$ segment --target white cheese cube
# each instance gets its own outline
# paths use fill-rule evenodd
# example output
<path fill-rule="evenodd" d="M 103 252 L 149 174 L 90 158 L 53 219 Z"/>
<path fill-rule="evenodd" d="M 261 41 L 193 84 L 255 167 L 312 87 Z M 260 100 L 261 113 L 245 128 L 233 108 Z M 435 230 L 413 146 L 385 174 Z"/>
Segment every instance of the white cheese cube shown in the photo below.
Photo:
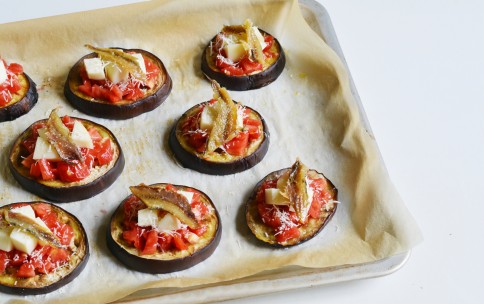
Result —
<path fill-rule="evenodd" d="M 105 70 L 107 78 L 113 83 L 115 83 L 115 84 L 127 81 L 129 77 L 129 73 L 128 71 L 123 69 L 114 63 L 111 62 L 106 65 Z"/>
<path fill-rule="evenodd" d="M 159 219 L 158 216 L 158 210 L 156 210 L 145 208 L 147 209 L 142 209 L 138 211 L 138 226 L 143 227 L 152 227 L 156 228 L 158 224 Z"/>
<path fill-rule="evenodd" d="M 217 114 L 215 107 L 212 105 L 208 105 L 206 106 L 205 106 L 201 114 L 200 123 L 200 128 L 204 130 L 211 130 L 215 121 Z"/>
<path fill-rule="evenodd" d="M 182 195 L 187 199 L 188 203 L 191 203 L 194 193 L 192 192 L 180 190 L 177 190 L 177 193 Z"/>
<path fill-rule="evenodd" d="M 224 50 L 227 58 L 234 62 L 238 62 L 240 60 L 246 55 L 246 51 L 243 45 L 244 44 L 227 44 L 224 46 Z"/>
<path fill-rule="evenodd" d="M 10 236 L 13 245 L 16 249 L 26 253 L 29 254 L 34 250 L 37 245 L 37 240 L 33 235 L 18 228 L 14 228 L 11 233 Z"/>
<path fill-rule="evenodd" d="M 265 189 L 265 202 L 266 204 L 277 205 L 289 205 L 289 200 L 282 196 L 279 190 L 275 188 L 267 188 L 269 189 Z"/>
<path fill-rule="evenodd" d="M 79 147 L 83 147 L 91 149 L 94 147 L 93 144 L 90 134 L 81 122 L 75 119 L 73 129 L 71 133 L 71 138 L 74 144 L 75 144 Z"/>
<path fill-rule="evenodd" d="M 263 51 L 263 49 L 268 45 L 265 42 L 263 35 L 260 33 L 259 29 L 255 26 L 252 27 L 252 28 L 257 39 Z"/>
<path fill-rule="evenodd" d="M 84 63 L 88 77 L 89 79 L 96 80 L 103 80 L 105 79 L 105 75 L 104 71 L 103 64 L 100 58 L 86 58 L 88 59 L 84 59 Z"/>
<path fill-rule="evenodd" d="M 242 129 L 243 127 L 244 111 L 243 107 L 238 107 L 237 112 L 236 128 L 238 129 Z"/>
<path fill-rule="evenodd" d="M 3 60 L 0 59 L 0 84 L 6 81 L 8 77 L 7 78 L 7 73 L 5 65 L 3 61 Z"/>
<path fill-rule="evenodd" d="M 159 221 L 157 226 L 157 230 L 161 232 L 164 231 L 173 231 L 181 228 L 182 227 L 181 223 L 176 217 L 169 213 L 166 213 Z"/>
<path fill-rule="evenodd" d="M 11 209 L 10 211 L 13 213 L 21 214 L 32 219 L 35 219 L 35 213 L 33 209 L 30 205 L 26 205 L 26 206 L 19 207 Z"/>
<path fill-rule="evenodd" d="M 0 250 L 7 252 L 11 251 L 13 249 L 13 245 L 11 240 L 10 237 L 11 230 L 9 229 L 3 229 L 1 230 L 0 231 Z"/>
<path fill-rule="evenodd" d="M 52 145 L 46 140 L 41 136 L 40 135 L 37 139 L 34 152 L 33 159 L 36 160 L 42 159 L 53 160 L 60 160 L 60 157 L 58 153 Z"/>
<path fill-rule="evenodd" d="M 144 59 L 142 55 L 143 54 L 137 53 L 133 53 L 135 54 L 130 54 L 135 57 L 139 66 L 144 74 L 146 74 L 146 68 Z"/>
<path fill-rule="evenodd" d="M 34 220 L 38 225 L 48 229 L 49 231 L 50 229 L 42 219 L 38 217 L 37 216 Z"/>

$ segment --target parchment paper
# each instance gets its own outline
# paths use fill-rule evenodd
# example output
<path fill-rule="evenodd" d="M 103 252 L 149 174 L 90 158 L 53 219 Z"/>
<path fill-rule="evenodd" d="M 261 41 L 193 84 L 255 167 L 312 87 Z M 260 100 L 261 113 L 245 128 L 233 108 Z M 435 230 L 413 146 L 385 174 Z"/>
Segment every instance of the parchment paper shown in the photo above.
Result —
<path fill-rule="evenodd" d="M 293 265 L 315 268 L 371 262 L 409 250 L 422 239 L 418 228 L 391 182 L 381 159 L 374 139 L 363 127 L 356 104 L 349 89 L 348 76 L 339 58 L 306 24 L 301 14 L 297 1 L 259 0 L 164 1 L 160 0 L 89 12 L 9 24 L 0 25 L 0 56 L 11 62 L 19 62 L 38 85 L 40 97 L 38 103 L 30 113 L 14 121 L 0 123 L 0 204 L 40 199 L 21 188 L 11 175 L 6 165 L 11 144 L 22 131 L 35 121 L 45 118 L 54 107 L 62 106 L 60 113 L 90 119 L 109 127 L 117 137 L 125 153 L 126 165 L 121 177 L 107 190 L 91 199 L 60 205 L 80 218 L 88 234 L 92 255 L 84 271 L 72 282 L 59 290 L 46 295 L 19 298 L 0 294 L 0 302 L 13 301 L 60 303 L 102 303 L 116 300 L 141 289 L 159 287 L 186 287 L 232 280 Z M 200 71 L 200 55 L 207 42 L 226 24 L 240 24 L 247 18 L 278 38 L 286 52 L 287 64 L 279 79 L 267 87 L 247 92 L 231 92 L 232 98 L 254 108 L 264 116 L 269 126 L 271 137 L 269 152 L 261 163 L 246 172 L 227 176 L 209 176 L 178 166 L 167 144 L 168 132 L 177 118 L 191 106 L 211 98 L 211 88 Z M 207 193 L 214 201 L 222 217 L 223 233 L 219 247 L 208 260 L 190 269 L 167 275 L 150 275 L 128 270 L 111 255 L 105 244 L 105 230 L 112 212 L 129 192 L 128 186 L 142 183 L 167 182 L 195 187 Z M 156 54 L 165 64 L 174 82 L 173 91 L 163 105 L 153 111 L 131 119 L 119 121 L 90 117 L 74 109 L 63 96 L 62 90 L 69 68 L 88 51 L 82 46 L 87 43 L 104 47 L 142 48 Z M 259 245 L 245 225 L 244 204 L 256 183 L 270 172 L 290 166 L 299 156 L 307 166 L 324 173 L 338 187 L 340 204 L 332 221 L 317 237 L 299 246 L 287 249 L 274 249 Z"/>

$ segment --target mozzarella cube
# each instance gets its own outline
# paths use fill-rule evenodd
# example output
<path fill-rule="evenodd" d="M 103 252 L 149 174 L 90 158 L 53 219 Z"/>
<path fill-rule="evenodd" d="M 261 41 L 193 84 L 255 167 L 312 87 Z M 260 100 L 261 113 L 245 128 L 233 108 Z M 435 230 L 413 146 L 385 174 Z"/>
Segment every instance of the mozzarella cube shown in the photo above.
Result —
<path fill-rule="evenodd" d="M 84 63 L 88 77 L 89 79 L 96 80 L 103 80 L 105 79 L 105 75 L 104 71 L 103 64 L 100 58 L 86 58 L 88 59 L 84 59 Z"/>
<path fill-rule="evenodd" d="M 128 71 L 123 69 L 114 63 L 111 62 L 106 65 L 105 69 L 107 78 L 113 83 L 115 83 L 115 84 L 127 81 L 129 77 L 129 73 Z"/>
<path fill-rule="evenodd" d="M 252 28 L 257 39 L 263 51 L 263 49 L 268 45 L 265 42 L 263 35 L 260 33 L 259 29 L 255 26 L 252 27 Z"/>
<path fill-rule="evenodd" d="M 13 249 L 13 245 L 11 240 L 10 237 L 11 230 L 7 229 L 3 229 L 1 230 L 0 231 L 0 250 L 7 252 L 11 251 Z"/>
<path fill-rule="evenodd" d="M 246 51 L 243 45 L 244 44 L 227 44 L 224 46 L 224 50 L 227 58 L 234 62 L 238 62 L 240 60 L 246 55 Z"/>
<path fill-rule="evenodd" d="M 14 213 L 21 214 L 32 219 L 35 219 L 35 213 L 33 209 L 30 205 L 26 205 L 26 206 L 19 207 L 11 209 L 10 212 Z"/>
<path fill-rule="evenodd" d="M 142 209 L 138 211 L 138 226 L 143 227 L 152 227 L 156 228 L 158 224 L 159 219 L 158 218 L 158 210 L 156 210 L 145 208 L 147 209 Z"/>
<path fill-rule="evenodd" d="M 38 225 L 47 229 L 50 230 L 50 229 L 42 219 L 38 217 L 37 216 L 34 220 L 37 224 Z"/>
<path fill-rule="evenodd" d="M 182 195 L 187 199 L 188 203 L 191 203 L 194 193 L 192 192 L 180 190 L 178 190 L 177 193 Z"/>
<path fill-rule="evenodd" d="M 75 119 L 73 129 L 71 133 L 71 138 L 74 144 L 78 146 L 79 147 L 83 147 L 91 149 L 94 147 L 93 144 L 90 134 L 81 122 Z"/>
<path fill-rule="evenodd" d="M 135 57 L 138 64 L 144 74 L 146 74 L 146 67 L 144 59 L 142 55 L 143 54 L 137 53 L 133 53 L 135 54 L 129 54 Z"/>
<path fill-rule="evenodd" d="M 52 145 L 46 140 L 41 136 L 37 137 L 33 158 L 35 160 L 43 159 L 52 160 L 60 160 L 60 157 L 58 153 Z"/>
<path fill-rule="evenodd" d="M 203 130 L 211 130 L 213 126 L 215 120 L 217 116 L 216 108 L 212 105 L 208 105 L 206 106 L 205 106 L 201 114 L 200 123 L 200 128 Z"/>
<path fill-rule="evenodd" d="M 8 77 L 7 76 L 7 71 L 4 63 L 3 60 L 0 59 L 0 84 L 6 81 Z"/>
<path fill-rule="evenodd" d="M 13 246 L 16 249 L 26 253 L 29 254 L 36 248 L 37 244 L 37 240 L 33 235 L 18 228 L 14 228 L 11 233 L 10 236 Z"/>
<path fill-rule="evenodd" d="M 169 213 L 166 213 L 159 221 L 157 226 L 157 230 L 161 232 L 164 231 L 173 231 L 181 228 L 182 226 L 180 221 L 176 217 Z"/>
<path fill-rule="evenodd" d="M 280 191 L 278 189 L 274 188 L 267 188 L 269 189 L 265 189 L 265 202 L 266 204 L 277 205 L 289 205 L 289 200 L 281 195 Z"/>
<path fill-rule="evenodd" d="M 244 111 L 243 107 L 238 107 L 237 112 L 236 128 L 238 129 L 242 129 L 244 125 L 243 123 L 244 115 Z"/>

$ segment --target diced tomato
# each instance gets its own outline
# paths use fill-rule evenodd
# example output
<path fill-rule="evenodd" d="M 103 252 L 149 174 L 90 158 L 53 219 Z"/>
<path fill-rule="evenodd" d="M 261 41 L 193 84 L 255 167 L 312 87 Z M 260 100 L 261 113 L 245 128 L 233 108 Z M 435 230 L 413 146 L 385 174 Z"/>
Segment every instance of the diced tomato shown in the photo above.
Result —
<path fill-rule="evenodd" d="M 25 253 L 15 249 L 9 252 L 8 251 L 8 256 L 10 263 L 10 265 L 15 266 L 19 266 L 25 263 L 28 259 L 28 255 Z"/>
<path fill-rule="evenodd" d="M 195 131 L 187 134 L 185 136 L 186 139 L 188 144 L 192 147 L 198 152 L 202 152 L 205 151 L 206 147 L 207 137 L 208 139 L 208 134 L 205 132 L 199 132 Z"/>
<path fill-rule="evenodd" d="M 139 250 L 141 250 L 143 246 L 140 236 L 141 236 L 141 228 L 137 226 L 130 230 L 124 231 L 123 232 L 123 236 L 124 240 L 125 240 Z"/>
<path fill-rule="evenodd" d="M 47 226 L 51 231 L 53 231 L 60 226 L 60 223 L 58 221 L 57 214 L 54 212 L 49 212 L 51 213 L 46 213 L 45 215 L 41 217 L 42 220 Z"/>
<path fill-rule="evenodd" d="M 100 143 L 95 145 L 98 145 L 98 151 L 95 155 L 98 161 L 99 165 L 105 165 L 110 163 L 113 157 L 113 150 L 111 146 L 111 141 L 109 138 L 105 138 L 99 142 Z"/>
<path fill-rule="evenodd" d="M 91 96 L 92 94 L 92 86 L 90 81 L 88 80 L 84 80 L 82 85 L 79 86 L 78 89 L 81 92 L 86 95 Z"/>
<path fill-rule="evenodd" d="M 314 218 L 318 218 L 321 212 L 322 201 L 318 198 L 315 196 L 313 196 L 313 199 L 308 213 L 310 217 Z"/>
<path fill-rule="evenodd" d="M 198 236 L 202 236 L 207 230 L 207 226 L 205 225 L 200 225 L 199 228 L 194 229 L 190 228 L 189 229 L 190 231 L 194 233 Z"/>
<path fill-rule="evenodd" d="M 146 242 L 142 252 L 143 255 L 153 254 L 157 252 L 158 238 L 158 234 L 156 230 L 152 230 L 148 232 L 146 236 Z"/>
<path fill-rule="evenodd" d="M 56 235 L 59 239 L 60 243 L 63 245 L 68 245 L 70 244 L 72 239 L 73 239 L 74 233 L 73 228 L 69 225 L 64 223 L 59 225 L 61 226 L 59 227 L 54 231 L 56 231 Z"/>
<path fill-rule="evenodd" d="M 7 253 L 5 251 L 1 250 L 0 251 L 0 274 L 4 272 L 8 262 Z"/>
<path fill-rule="evenodd" d="M 234 67 L 234 64 L 229 61 L 223 55 L 221 56 L 217 56 L 215 64 L 219 69 L 223 69 L 231 67 Z"/>
<path fill-rule="evenodd" d="M 21 265 L 16 274 L 17 277 L 23 278 L 27 278 L 34 277 L 35 275 L 35 267 L 29 262 L 28 262 Z"/>
<path fill-rule="evenodd" d="M 31 205 L 34 210 L 36 216 L 41 218 L 52 211 L 51 205 L 44 203 L 37 203 Z"/>
<path fill-rule="evenodd" d="M 1 87 L 0 90 L 0 106 L 2 106 L 2 107 L 6 105 L 12 100 L 12 96 L 10 92 L 7 90 L 1 90 Z"/>
<path fill-rule="evenodd" d="M 247 116 L 246 118 L 245 116 L 243 123 L 245 124 L 243 125 L 257 126 L 257 127 L 261 125 L 261 121 L 257 119 L 254 119 L 250 118 Z"/>
<path fill-rule="evenodd" d="M 69 254 L 67 250 L 62 248 L 52 248 L 49 253 L 49 257 L 51 262 L 55 264 L 56 263 L 60 262 L 61 263 L 68 261 L 69 257 Z"/>
<path fill-rule="evenodd" d="M 62 121 L 67 128 L 71 131 L 73 130 L 75 120 L 69 116 L 67 115 L 66 115 L 62 117 Z"/>
<path fill-rule="evenodd" d="M 162 252 L 170 250 L 172 247 L 173 238 L 170 234 L 162 233 L 163 234 L 159 234 L 158 241 L 158 243 Z"/>
<path fill-rule="evenodd" d="M 166 190 L 169 191 L 177 191 L 176 187 L 175 186 L 171 184 L 167 184 L 165 187 Z"/>
<path fill-rule="evenodd" d="M 37 122 L 32 125 L 32 129 L 33 135 L 35 138 L 35 140 L 38 135 L 39 137 L 38 131 L 39 129 L 44 128 L 46 127 L 45 123 L 41 122 Z"/>
<path fill-rule="evenodd" d="M 233 66 L 230 65 L 221 69 L 223 73 L 229 76 L 240 76 L 245 74 L 244 70 L 241 68 L 240 68 Z"/>
<path fill-rule="evenodd" d="M 246 125 L 245 128 L 247 129 L 249 136 L 249 141 L 251 141 L 255 140 L 259 138 L 261 133 L 260 134 L 260 130 L 258 126 L 248 125 Z"/>
<path fill-rule="evenodd" d="M 188 247 L 183 238 L 181 234 L 177 233 L 173 234 L 173 243 L 176 249 L 181 250 L 186 250 Z"/>
<path fill-rule="evenodd" d="M 240 62 L 239 64 L 242 69 L 245 73 L 245 74 L 249 74 L 262 70 L 263 67 L 262 64 L 256 61 L 251 61 L 248 57 L 244 57 Z"/>
<path fill-rule="evenodd" d="M 32 164 L 30 168 L 30 173 L 29 171 L 30 176 L 34 177 L 35 178 L 41 178 L 42 174 L 41 176 L 40 166 L 38 162 L 36 162 Z"/>
<path fill-rule="evenodd" d="M 13 94 L 19 91 L 22 87 L 18 79 L 15 77 L 16 78 L 11 78 L 8 82 L 8 90 Z"/>
<path fill-rule="evenodd" d="M 280 231 L 275 235 L 277 243 L 278 242 L 283 242 L 290 239 L 299 237 L 300 233 L 298 228 L 296 227 L 291 227 Z"/>
<path fill-rule="evenodd" d="M 137 100 L 145 95 L 145 94 L 141 88 L 139 82 L 135 82 L 131 81 L 130 83 L 129 81 L 126 87 L 123 91 L 123 99 L 127 100 L 131 100 L 133 101 Z"/>
<path fill-rule="evenodd" d="M 265 44 L 266 42 L 266 47 L 262 50 L 265 52 L 269 50 L 272 46 L 274 42 L 274 40 L 273 36 L 269 35 L 265 35 L 264 38 Z"/>
<path fill-rule="evenodd" d="M 64 162 L 59 162 L 57 165 L 57 172 L 59 176 L 59 179 L 64 182 L 74 182 L 79 181 L 87 177 L 90 173 L 90 169 L 87 165 L 83 163 L 79 163 L 71 165 L 68 164 Z"/>
<path fill-rule="evenodd" d="M 41 175 L 43 180 L 51 180 L 55 178 L 54 169 L 51 162 L 45 159 L 41 159 L 36 162 L 38 164 Z"/>
<path fill-rule="evenodd" d="M 26 148 L 28 152 L 32 154 L 34 152 L 37 139 L 37 137 L 30 137 L 28 138 L 22 142 L 22 146 Z"/>
<path fill-rule="evenodd" d="M 197 209 L 199 210 L 202 217 L 208 212 L 208 207 L 203 203 L 198 200 L 194 201 L 195 202 L 191 204 L 192 208 Z"/>
<path fill-rule="evenodd" d="M 94 127 L 90 127 L 88 130 L 88 131 L 93 142 L 101 141 L 102 137 L 98 130 Z"/>
<path fill-rule="evenodd" d="M 225 150 L 231 155 L 240 156 L 244 155 L 246 147 L 248 146 L 249 139 L 249 135 L 248 132 L 240 132 L 237 136 L 230 141 L 224 145 Z"/>
<path fill-rule="evenodd" d="M 8 65 L 7 70 L 17 75 L 23 73 L 23 69 L 22 65 L 21 65 L 17 63 L 10 63 L 12 64 Z"/>
<path fill-rule="evenodd" d="M 105 94 L 104 98 L 113 103 L 115 103 L 121 100 L 122 100 L 123 94 L 123 93 L 121 90 L 117 85 L 114 85 L 109 88 L 109 89 Z"/>
<path fill-rule="evenodd" d="M 23 166 L 30 169 L 31 167 L 35 162 L 35 160 L 33 160 L 33 153 L 31 154 L 27 157 L 22 160 L 21 163 Z"/>

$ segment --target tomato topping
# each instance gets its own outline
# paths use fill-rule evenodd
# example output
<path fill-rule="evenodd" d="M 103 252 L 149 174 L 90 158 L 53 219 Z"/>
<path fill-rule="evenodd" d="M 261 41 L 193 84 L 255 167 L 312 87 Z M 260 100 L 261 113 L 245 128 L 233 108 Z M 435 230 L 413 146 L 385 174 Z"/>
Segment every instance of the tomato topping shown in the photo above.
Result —
<path fill-rule="evenodd" d="M 99 142 L 96 142 L 94 145 L 95 156 L 97 159 L 100 166 L 105 165 L 110 163 L 113 158 L 113 150 L 111 146 L 111 141 L 109 138 L 105 138 Z"/>
<path fill-rule="evenodd" d="M 74 125 L 75 120 L 70 117 L 71 116 L 66 115 L 62 117 L 62 121 L 65 126 L 72 132 Z"/>
<path fill-rule="evenodd" d="M 222 68 L 222 72 L 227 75 L 230 76 L 240 76 L 245 74 L 243 69 L 238 67 L 229 65 L 229 66 Z"/>
<path fill-rule="evenodd" d="M 35 267 L 31 264 L 33 263 L 28 262 L 21 265 L 16 274 L 17 277 L 24 278 L 34 277 L 35 275 Z"/>
<path fill-rule="evenodd" d="M 141 250 L 142 246 L 141 237 L 141 228 L 137 226 L 132 229 L 123 231 L 123 236 L 124 240 L 125 240 L 139 250 Z"/>
<path fill-rule="evenodd" d="M 74 232 L 72 227 L 69 225 L 65 224 L 61 224 L 59 228 L 56 229 L 56 235 L 59 239 L 60 243 L 63 245 L 69 245 L 74 236 Z"/>
<path fill-rule="evenodd" d="M 57 167 L 57 171 L 61 180 L 65 182 L 76 182 L 81 180 L 89 176 L 90 172 L 90 168 L 84 163 L 79 163 L 71 165 L 64 162 L 58 162 Z"/>
<path fill-rule="evenodd" d="M 255 61 L 251 61 L 248 57 L 244 57 L 240 62 L 239 64 L 240 66 L 247 75 L 252 74 L 250 73 L 256 72 L 262 70 L 263 67 L 261 63 Z"/>
<path fill-rule="evenodd" d="M 173 235 L 173 243 L 176 249 L 177 248 L 179 250 L 186 250 L 188 247 L 183 238 L 180 234 L 176 233 L 174 234 Z"/>
<path fill-rule="evenodd" d="M 51 205 L 44 203 L 39 203 L 35 204 L 30 205 L 33 209 L 35 213 L 36 217 L 40 217 L 41 218 L 43 217 L 52 211 Z"/>
<path fill-rule="evenodd" d="M 169 234 L 164 233 L 160 233 L 158 236 L 158 244 L 161 252 L 168 251 L 172 248 L 173 237 Z"/>
<path fill-rule="evenodd" d="M 290 239 L 299 237 L 300 233 L 299 228 L 295 226 L 289 228 L 280 230 L 279 232 L 275 234 L 276 240 L 277 242 L 281 243 Z"/>
<path fill-rule="evenodd" d="M 60 263 L 65 262 L 68 260 L 69 256 L 69 254 L 67 250 L 62 248 L 51 248 L 49 255 L 50 261 L 55 264 L 56 263 Z"/>
<path fill-rule="evenodd" d="M 247 132 L 240 132 L 237 136 L 230 141 L 224 145 L 225 150 L 231 155 L 240 156 L 244 155 L 246 147 L 248 146 L 249 140 L 249 133 Z"/>
<path fill-rule="evenodd" d="M 22 73 L 23 73 L 23 67 L 19 64 L 15 63 L 11 63 L 7 68 L 7 70 L 14 74 L 18 75 Z"/>
<path fill-rule="evenodd" d="M 13 94 L 17 93 L 22 87 L 18 78 L 19 75 L 23 73 L 23 68 L 20 64 L 12 63 L 8 65 L 2 60 L 6 68 L 7 72 L 7 79 L 2 83 L 0 83 L 0 107 L 6 106 L 10 103 L 13 98 Z"/>
<path fill-rule="evenodd" d="M 148 232 L 146 236 L 146 242 L 142 252 L 143 255 L 152 254 L 153 254 L 157 252 L 158 238 L 158 234 L 156 230 L 152 230 Z"/>

